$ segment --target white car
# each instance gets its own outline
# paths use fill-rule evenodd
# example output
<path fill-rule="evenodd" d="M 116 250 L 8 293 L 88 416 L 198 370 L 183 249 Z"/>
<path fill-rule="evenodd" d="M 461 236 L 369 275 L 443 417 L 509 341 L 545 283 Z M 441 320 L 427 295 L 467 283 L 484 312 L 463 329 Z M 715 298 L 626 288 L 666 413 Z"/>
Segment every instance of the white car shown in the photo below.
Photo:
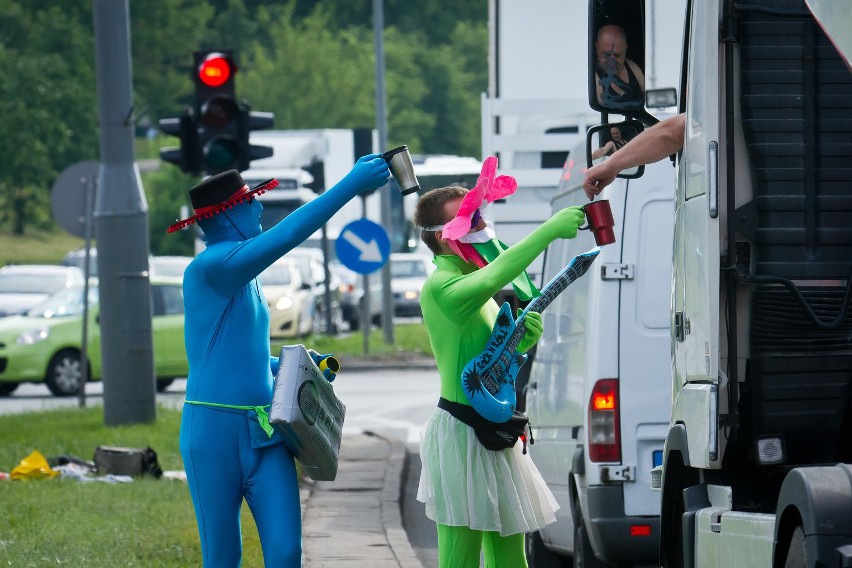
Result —
<path fill-rule="evenodd" d="M 84 281 L 84 275 L 82 271 L 75 267 L 52 265 L 8 265 L 0 268 L 0 317 L 25 313 L 29 309 L 45 300 L 48 296 L 59 289 L 82 285 Z"/>
<path fill-rule="evenodd" d="M 393 296 L 393 304 L 394 316 L 401 317 L 418 317 L 422 316 L 420 305 L 420 296 L 423 285 L 427 277 L 436 268 L 432 260 L 432 256 L 418 253 L 392 253 L 390 258 L 391 266 L 391 288 Z"/>
<path fill-rule="evenodd" d="M 314 310 L 313 297 L 308 285 L 304 283 L 295 260 L 285 257 L 278 260 L 262 272 L 259 276 L 259 281 L 270 311 L 270 335 L 272 339 L 301 337 L 310 334 L 313 330 Z"/>

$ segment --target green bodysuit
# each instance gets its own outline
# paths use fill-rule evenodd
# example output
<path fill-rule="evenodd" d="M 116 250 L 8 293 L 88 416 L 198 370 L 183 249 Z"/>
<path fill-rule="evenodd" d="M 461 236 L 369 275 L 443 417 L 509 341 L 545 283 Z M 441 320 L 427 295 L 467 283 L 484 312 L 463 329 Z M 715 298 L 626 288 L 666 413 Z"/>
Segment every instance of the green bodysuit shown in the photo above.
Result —
<path fill-rule="evenodd" d="M 488 568 L 520 568 L 526 566 L 523 533 L 536 530 L 553 521 L 558 505 L 531 460 L 517 447 L 494 452 L 485 449 L 476 439 L 471 429 L 438 408 L 426 426 L 421 446 L 422 468 L 418 499 L 425 503 L 427 516 L 437 522 L 440 568 L 465 568 L 479 566 L 480 550 L 484 553 Z M 527 268 L 556 237 L 573 235 L 583 218 L 581 210 L 563 210 L 545 222 L 519 243 L 507 249 L 486 266 L 480 268 L 454 255 L 438 255 L 433 259 L 437 267 L 424 284 L 421 295 L 421 307 L 440 376 L 440 397 L 469 406 L 461 382 L 462 369 L 471 359 L 480 354 L 489 338 L 499 310 L 493 296 Z"/>

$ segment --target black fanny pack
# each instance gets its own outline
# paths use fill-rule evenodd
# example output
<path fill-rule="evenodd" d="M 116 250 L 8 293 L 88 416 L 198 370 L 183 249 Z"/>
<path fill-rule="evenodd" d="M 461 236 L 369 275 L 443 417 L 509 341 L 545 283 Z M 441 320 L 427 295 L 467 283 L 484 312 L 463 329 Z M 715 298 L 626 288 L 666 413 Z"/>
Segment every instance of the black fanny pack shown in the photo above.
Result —
<path fill-rule="evenodd" d="M 472 428 L 481 444 L 490 451 L 499 451 L 513 447 L 519 438 L 523 439 L 523 453 L 526 454 L 526 434 L 529 423 L 528 417 L 519 411 L 515 411 L 513 415 L 507 422 L 497 423 L 486 420 L 472 406 L 450 401 L 444 398 L 439 398 L 438 407 L 446 411 L 458 420 Z M 529 435 L 529 443 L 534 444 L 530 428 Z"/>

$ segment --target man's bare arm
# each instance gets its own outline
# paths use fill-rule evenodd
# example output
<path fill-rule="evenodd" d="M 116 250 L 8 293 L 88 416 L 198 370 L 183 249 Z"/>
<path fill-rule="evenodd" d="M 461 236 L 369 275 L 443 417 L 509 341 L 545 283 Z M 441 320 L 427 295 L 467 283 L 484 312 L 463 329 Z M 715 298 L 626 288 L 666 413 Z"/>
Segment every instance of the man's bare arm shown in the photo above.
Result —
<path fill-rule="evenodd" d="M 607 160 L 587 170 L 583 185 L 584 190 L 588 198 L 592 199 L 614 180 L 620 171 L 641 165 L 652 163 L 658 161 L 679 151 L 683 147 L 685 123 L 685 114 L 680 114 L 663 121 L 644 131 L 630 141 Z"/>

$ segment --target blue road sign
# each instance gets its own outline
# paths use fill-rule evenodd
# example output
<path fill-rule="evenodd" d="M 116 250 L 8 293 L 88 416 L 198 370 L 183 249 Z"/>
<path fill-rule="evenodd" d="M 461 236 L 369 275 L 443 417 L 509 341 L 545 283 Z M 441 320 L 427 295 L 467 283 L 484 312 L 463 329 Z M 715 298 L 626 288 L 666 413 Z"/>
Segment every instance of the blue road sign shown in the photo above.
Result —
<path fill-rule="evenodd" d="M 390 242 L 387 234 L 383 227 L 378 224 L 367 219 L 363 218 L 347 224 L 341 231 L 336 241 L 335 248 L 338 260 L 346 267 L 360 274 L 370 274 L 383 266 L 389 257 L 390 253 Z"/>

